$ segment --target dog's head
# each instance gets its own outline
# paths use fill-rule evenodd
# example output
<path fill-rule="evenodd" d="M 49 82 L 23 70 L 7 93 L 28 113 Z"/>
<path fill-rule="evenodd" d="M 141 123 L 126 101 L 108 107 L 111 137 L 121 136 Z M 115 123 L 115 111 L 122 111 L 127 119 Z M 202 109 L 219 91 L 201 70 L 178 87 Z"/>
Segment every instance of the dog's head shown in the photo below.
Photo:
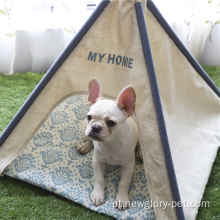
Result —
<path fill-rule="evenodd" d="M 90 106 L 90 110 L 87 115 L 87 127 L 85 133 L 86 136 L 92 139 L 100 142 L 104 142 L 112 140 L 116 137 L 118 131 L 123 129 L 123 123 L 125 122 L 126 118 L 130 116 L 134 113 L 136 97 L 134 89 L 132 86 L 128 86 L 123 89 L 119 94 L 115 101 L 104 99 L 102 97 L 102 87 L 98 79 L 94 78 L 89 82 L 89 95 L 88 99 Z"/>

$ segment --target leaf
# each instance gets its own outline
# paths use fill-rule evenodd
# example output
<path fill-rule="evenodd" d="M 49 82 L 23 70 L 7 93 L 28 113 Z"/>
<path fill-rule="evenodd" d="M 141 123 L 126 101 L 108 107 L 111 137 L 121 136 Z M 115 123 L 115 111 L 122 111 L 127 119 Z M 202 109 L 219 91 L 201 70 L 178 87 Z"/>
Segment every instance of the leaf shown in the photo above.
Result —
<path fill-rule="evenodd" d="M 7 14 L 4 10 L 0 10 L 0 14 L 4 15 L 8 15 Z"/>
<path fill-rule="evenodd" d="M 14 37 L 16 35 L 13 33 L 6 33 L 6 36 L 10 37 Z"/>
<path fill-rule="evenodd" d="M 205 21 L 206 25 L 207 24 L 211 22 L 208 20 Z"/>
<path fill-rule="evenodd" d="M 67 8 L 64 2 L 62 2 L 62 5 L 66 11 L 66 9 Z"/>
<path fill-rule="evenodd" d="M 68 28 L 64 28 L 67 33 L 73 33 L 73 31 L 72 30 Z"/>
<path fill-rule="evenodd" d="M 220 24 L 220 20 L 219 20 L 214 23 L 215 24 Z"/>

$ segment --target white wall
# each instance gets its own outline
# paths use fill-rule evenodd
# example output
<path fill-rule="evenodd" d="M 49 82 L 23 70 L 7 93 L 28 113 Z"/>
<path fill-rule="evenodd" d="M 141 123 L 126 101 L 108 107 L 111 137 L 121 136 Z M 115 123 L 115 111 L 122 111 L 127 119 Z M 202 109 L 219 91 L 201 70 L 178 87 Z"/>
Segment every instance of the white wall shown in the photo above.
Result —
<path fill-rule="evenodd" d="M 55 60 L 65 48 L 93 11 L 88 9 L 87 4 L 98 4 L 100 0 L 14 0 L 9 0 L 5 1 L 0 1 L 0 21 L 1 25 L 0 32 L 0 73 L 8 73 L 33 71 L 34 72 L 46 72 Z M 154 0 L 155 3 L 163 15 L 185 45 L 200 63 L 207 65 L 220 65 L 220 23 L 220 4 L 219 0 L 213 0 L 208 3 L 208 0 Z M 90 7 L 91 10 L 96 7 Z"/>

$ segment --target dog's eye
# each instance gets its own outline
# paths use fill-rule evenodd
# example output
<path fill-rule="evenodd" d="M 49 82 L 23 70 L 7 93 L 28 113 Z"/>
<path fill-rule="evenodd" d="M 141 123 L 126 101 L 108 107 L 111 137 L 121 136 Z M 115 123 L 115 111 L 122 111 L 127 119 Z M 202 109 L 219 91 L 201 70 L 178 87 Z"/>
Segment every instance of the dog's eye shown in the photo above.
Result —
<path fill-rule="evenodd" d="M 92 120 L 92 116 L 91 115 L 87 115 L 87 120 L 90 121 Z"/>
<path fill-rule="evenodd" d="M 108 122 L 107 120 L 107 125 L 108 127 L 112 127 L 115 126 L 116 123 L 114 121 L 110 120 Z"/>

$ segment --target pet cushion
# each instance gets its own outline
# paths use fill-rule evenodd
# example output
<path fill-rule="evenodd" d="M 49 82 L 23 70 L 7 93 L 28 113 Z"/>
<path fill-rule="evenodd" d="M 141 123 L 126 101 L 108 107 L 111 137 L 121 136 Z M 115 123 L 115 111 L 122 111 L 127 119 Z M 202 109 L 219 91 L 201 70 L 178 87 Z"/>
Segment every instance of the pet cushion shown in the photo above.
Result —
<path fill-rule="evenodd" d="M 134 172 L 131 182 L 129 191 L 131 207 L 124 211 L 120 211 L 114 207 L 114 202 L 120 178 L 120 166 L 115 166 L 107 165 L 105 171 L 106 189 L 105 187 L 106 197 L 106 201 L 103 205 L 96 207 L 90 202 L 90 195 L 94 186 L 94 172 L 92 164 L 92 158 L 93 150 L 85 155 L 81 155 L 76 151 L 77 146 L 85 142 L 85 137 L 82 131 L 82 124 L 89 110 L 88 99 L 87 95 L 79 94 L 67 98 L 57 105 L 56 107 L 41 124 L 38 130 L 32 136 L 29 142 L 23 150 L 19 154 L 15 160 L 4 170 L 4 174 L 15 178 L 20 179 L 53 192 L 82 205 L 92 210 L 120 219 L 155 219 L 155 215 L 152 207 L 150 206 L 151 200 L 147 186 L 147 182 L 143 164 L 136 161 Z"/>

